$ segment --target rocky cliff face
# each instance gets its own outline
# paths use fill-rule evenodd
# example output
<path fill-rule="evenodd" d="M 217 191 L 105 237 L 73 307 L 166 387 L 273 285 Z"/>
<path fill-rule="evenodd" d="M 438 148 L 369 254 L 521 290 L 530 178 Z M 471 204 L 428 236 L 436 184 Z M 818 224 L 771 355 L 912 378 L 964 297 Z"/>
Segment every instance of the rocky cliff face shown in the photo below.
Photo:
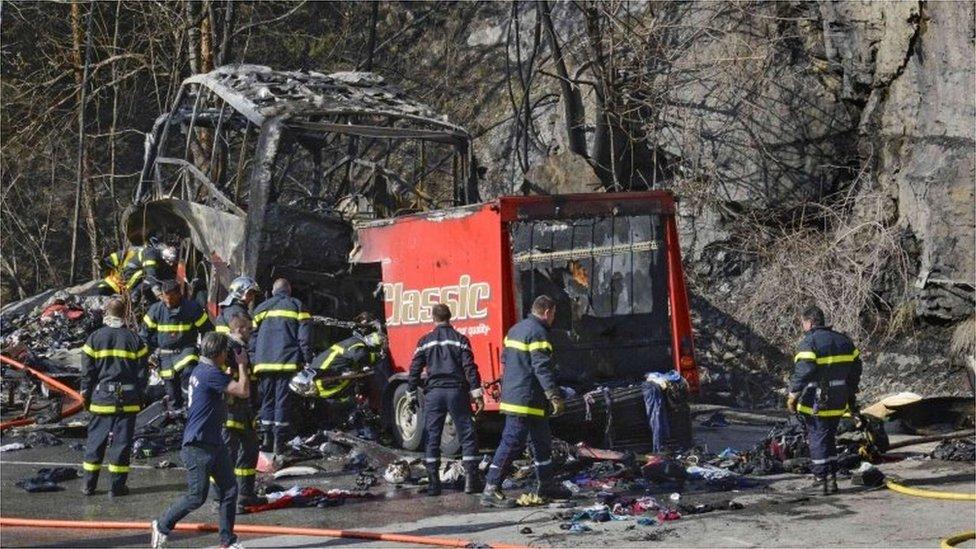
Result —
<path fill-rule="evenodd" d="M 697 295 L 698 326 L 708 340 L 701 353 L 717 378 L 727 380 L 730 361 L 749 371 L 781 374 L 790 367 L 771 348 L 788 352 L 796 333 L 793 316 L 799 304 L 816 300 L 832 310 L 836 326 L 855 335 L 869 352 L 868 384 L 887 389 L 915 389 L 933 393 L 962 391 L 946 346 L 952 325 L 974 315 L 974 217 L 976 89 L 974 6 L 972 2 L 824 2 L 767 2 L 744 7 L 716 3 L 662 4 L 638 14 L 674 31 L 653 36 L 668 54 L 666 63 L 631 64 L 648 72 L 639 84 L 644 95 L 655 97 L 653 115 L 641 119 L 645 149 L 668 159 L 667 177 L 656 184 L 673 188 L 682 200 L 683 245 Z M 599 179 L 586 171 L 586 161 L 567 150 L 557 79 L 542 77 L 533 82 L 536 97 L 548 97 L 532 110 L 534 127 L 524 174 L 512 154 L 516 122 L 503 120 L 480 138 L 477 151 L 488 170 L 485 194 L 523 190 L 558 192 L 583 191 L 599 186 Z M 579 69 L 587 45 L 581 14 L 562 4 L 552 15 L 572 71 Z M 467 42 L 474 49 L 504 40 L 506 26 L 498 20 L 486 22 Z M 598 102 L 590 88 L 583 86 L 588 143 L 593 146 Z M 501 101 L 494 109 L 500 119 L 512 106 Z"/>

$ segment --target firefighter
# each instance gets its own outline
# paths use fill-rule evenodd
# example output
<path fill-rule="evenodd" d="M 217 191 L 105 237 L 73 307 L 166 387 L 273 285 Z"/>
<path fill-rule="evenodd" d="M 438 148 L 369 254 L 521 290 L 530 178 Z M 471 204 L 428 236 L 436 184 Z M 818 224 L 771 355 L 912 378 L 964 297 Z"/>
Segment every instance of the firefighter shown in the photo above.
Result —
<path fill-rule="evenodd" d="M 134 270 L 126 274 L 126 266 L 135 258 L 137 254 L 141 253 L 142 247 L 127 247 L 113 253 L 103 259 L 103 265 L 107 269 L 108 273 L 105 278 L 100 281 L 97 287 L 98 291 L 101 295 L 126 294 L 138 281 L 138 279 L 132 280 L 130 285 L 130 277 L 134 274 Z M 138 277 L 141 279 L 141 272 Z"/>
<path fill-rule="evenodd" d="M 468 338 L 460 333 L 450 324 L 451 312 L 447 304 L 437 304 L 432 307 L 432 315 L 435 322 L 435 328 L 419 340 L 410 366 L 408 382 L 408 398 L 412 403 L 417 401 L 417 388 L 420 382 L 421 372 L 426 366 L 425 403 L 424 407 L 426 442 L 425 463 L 430 482 L 426 493 L 434 497 L 442 492 L 439 475 L 441 437 L 445 420 L 450 413 L 462 445 L 462 460 L 465 471 L 465 493 L 473 494 L 478 492 L 478 464 L 480 460 L 472 418 L 471 404 L 475 404 L 476 414 L 484 409 L 483 391 L 481 387 L 481 381 Z"/>
<path fill-rule="evenodd" d="M 506 416 L 502 437 L 489 469 L 481 499 L 482 505 L 490 507 L 513 507 L 515 502 L 506 498 L 500 488 L 504 476 L 514 460 L 520 456 L 528 438 L 531 445 L 537 477 L 536 495 L 545 498 L 564 499 L 571 496 L 565 489 L 553 482 L 553 469 L 551 457 L 551 432 L 547 417 L 559 416 L 565 409 L 565 402 L 556 383 L 556 366 L 552 358 L 553 349 L 548 339 L 548 331 L 555 319 L 555 301 L 548 296 L 540 295 L 534 300 L 530 316 L 511 327 L 504 340 L 500 411 Z"/>
<path fill-rule="evenodd" d="M 229 325 L 229 320 L 235 316 L 242 316 L 251 321 L 250 308 L 261 290 L 253 277 L 241 276 L 234 279 L 229 286 L 229 294 L 220 304 L 220 313 L 214 321 L 216 332 L 226 334 L 230 332 Z"/>
<path fill-rule="evenodd" d="M 806 427 L 814 480 L 811 486 L 825 495 L 838 492 L 836 477 L 837 470 L 835 438 L 840 418 L 846 413 L 856 411 L 855 395 L 858 391 L 862 368 L 859 353 L 850 338 L 825 326 L 824 312 L 818 306 L 810 306 L 801 312 L 800 321 L 804 336 L 799 345 L 787 398 L 787 407 L 790 412 L 800 414 Z"/>
<path fill-rule="evenodd" d="M 346 389 L 352 384 L 352 379 L 330 380 L 336 377 L 367 372 L 383 358 L 386 339 L 381 332 L 373 332 L 366 335 L 356 333 L 352 336 L 335 344 L 315 357 L 309 367 L 293 377 L 289 384 L 291 391 L 303 397 L 331 398 L 336 399 L 346 396 Z"/>
<path fill-rule="evenodd" d="M 136 263 L 143 274 L 142 283 L 137 286 L 130 285 L 134 300 L 140 293 L 148 302 L 154 302 L 162 299 L 162 283 L 167 280 L 172 280 L 176 278 L 175 269 L 178 257 L 177 249 L 173 246 L 162 244 L 145 247 L 136 257 Z"/>
<path fill-rule="evenodd" d="M 111 475 L 110 496 L 124 496 L 129 492 L 126 484 L 131 454 L 136 416 L 143 403 L 148 379 L 147 360 L 149 350 L 137 334 L 123 327 L 125 304 L 121 298 L 112 298 L 105 305 L 103 321 L 105 325 L 91 334 L 82 348 L 82 371 L 80 387 L 86 408 L 92 415 L 89 425 L 83 466 L 84 476 L 83 494 L 92 495 L 96 488 L 102 461 L 111 437 L 108 469 Z"/>
<path fill-rule="evenodd" d="M 258 442 L 256 430 L 255 405 L 257 398 L 240 398 L 226 393 L 227 415 L 223 431 L 223 439 L 234 465 L 234 471 L 238 487 L 238 512 L 243 512 L 242 507 L 263 502 L 255 492 L 256 469 L 258 458 Z M 250 370 L 250 363 L 247 353 L 247 348 L 252 332 L 252 322 L 249 317 L 239 314 L 228 318 L 229 351 L 226 365 L 224 369 L 235 381 L 239 379 L 239 364 L 246 364 L 243 370 L 248 371 L 250 380 L 254 382 L 254 374 Z"/>
<path fill-rule="evenodd" d="M 175 280 L 164 280 L 160 287 L 162 300 L 152 305 L 144 316 L 141 334 L 153 353 L 171 405 L 174 409 L 182 409 L 184 402 L 183 395 L 190 374 L 198 359 L 197 346 L 199 336 L 211 330 L 212 325 L 207 314 L 197 302 L 183 297 L 180 286 Z"/>
<path fill-rule="evenodd" d="M 291 284 L 284 278 L 275 280 L 272 289 L 272 297 L 261 303 L 255 310 L 253 324 L 255 332 L 251 340 L 253 371 L 258 377 L 261 402 L 260 413 L 260 429 L 262 433 L 261 451 L 272 451 L 276 454 L 283 453 L 291 428 L 292 400 L 289 384 L 292 376 L 310 362 L 313 356 L 310 341 L 310 314 L 303 310 L 302 302 L 291 296 Z"/>

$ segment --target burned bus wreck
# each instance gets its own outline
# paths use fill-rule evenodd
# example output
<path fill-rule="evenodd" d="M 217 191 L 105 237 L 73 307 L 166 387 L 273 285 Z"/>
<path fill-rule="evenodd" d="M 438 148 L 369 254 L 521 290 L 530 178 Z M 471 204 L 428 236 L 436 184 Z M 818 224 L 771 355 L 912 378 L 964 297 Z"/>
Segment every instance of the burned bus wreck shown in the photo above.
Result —
<path fill-rule="evenodd" d="M 151 235 L 183 244 L 186 277 L 207 291 L 209 302 L 219 301 L 233 276 L 249 274 L 265 285 L 280 275 L 292 280 L 310 307 L 325 314 L 349 314 L 350 301 L 372 301 L 370 294 L 379 280 L 368 268 L 351 270 L 347 258 L 353 246 L 352 221 L 372 220 L 477 201 L 477 184 L 469 133 L 372 73 L 345 72 L 328 75 L 316 72 L 276 71 L 261 65 L 227 66 L 185 79 L 170 111 L 160 116 L 147 138 L 142 178 L 124 220 L 128 240 L 139 245 Z M 363 294 L 362 299 L 349 300 L 349 292 Z"/>

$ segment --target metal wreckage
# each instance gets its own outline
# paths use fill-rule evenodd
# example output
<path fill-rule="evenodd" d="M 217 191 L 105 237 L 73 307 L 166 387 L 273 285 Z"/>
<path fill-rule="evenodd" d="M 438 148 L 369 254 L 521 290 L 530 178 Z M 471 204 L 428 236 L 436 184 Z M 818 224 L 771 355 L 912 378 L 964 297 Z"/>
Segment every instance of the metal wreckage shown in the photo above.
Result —
<path fill-rule="evenodd" d="M 563 384 L 571 393 L 567 414 L 553 423 L 558 436 L 570 442 L 562 450 L 563 463 L 622 462 L 620 470 L 573 473 L 576 480 L 602 477 L 684 480 L 688 463 L 711 463 L 747 474 L 783 470 L 766 462 L 802 457 L 802 445 L 783 446 L 795 433 L 785 426 L 753 451 L 722 457 L 692 447 L 690 397 L 698 392 L 698 375 L 672 195 L 663 191 L 498 198 L 482 203 L 478 190 L 480 176 L 469 133 L 372 73 L 282 71 L 242 64 L 184 80 L 170 111 L 158 117 L 146 140 L 144 166 L 132 203 L 123 216 L 125 235 L 132 244 L 146 243 L 151 235 L 181 248 L 179 275 L 214 312 L 235 275 L 250 274 L 266 289 L 274 278 L 286 277 L 319 321 L 316 338 L 323 346 L 348 334 L 351 323 L 331 319 L 351 318 L 364 311 L 384 320 L 391 341 L 387 367 L 362 383 L 363 399 L 352 409 L 334 410 L 326 403 L 309 403 L 307 432 L 317 432 L 321 417 L 346 417 L 371 439 L 376 435 L 366 424 L 382 428 L 402 447 L 414 451 L 421 445 L 420 411 L 405 398 L 404 374 L 416 341 L 430 323 L 430 305 L 440 300 L 454 304 L 456 326 L 470 337 L 486 389 L 489 414 L 478 421 L 481 434 L 490 434 L 496 426 L 501 341 L 507 328 L 525 314 L 535 293 L 549 293 L 560 303 L 553 336 Z M 84 296 L 91 285 L 52 297 L 53 291 L 3 308 L 3 352 L 70 384 L 77 380 L 77 360 L 70 352 L 98 322 L 99 298 Z M 46 421 L 62 412 L 37 380 L 3 366 L 3 416 L 37 415 L 40 400 L 51 402 Z M 142 412 L 143 442 L 139 450 L 149 456 L 173 437 L 158 427 L 165 416 L 157 405 Z M 855 455 L 883 453 L 885 440 L 873 422 L 850 445 Z M 636 461 L 633 453 L 668 447 L 685 448 L 687 461 Z M 442 443 L 446 453 L 457 452 L 459 444 L 449 421 Z M 727 478 L 707 466 L 696 473 L 706 479 Z M 665 438 L 653 436 L 654 424 L 669 427 Z M 654 383 L 645 379 L 648 372 L 669 372 Z M 296 441 L 314 455 L 316 448 Z"/>

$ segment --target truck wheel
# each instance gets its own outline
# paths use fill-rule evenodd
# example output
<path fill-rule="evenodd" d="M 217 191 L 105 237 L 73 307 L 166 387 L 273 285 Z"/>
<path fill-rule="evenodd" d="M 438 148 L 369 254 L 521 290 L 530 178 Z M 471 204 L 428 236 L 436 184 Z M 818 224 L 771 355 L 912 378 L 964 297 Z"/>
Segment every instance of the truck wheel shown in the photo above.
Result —
<path fill-rule="evenodd" d="M 393 431 L 395 442 L 405 450 L 415 451 L 420 449 L 423 436 L 422 411 L 420 405 L 411 406 L 407 399 L 407 383 L 401 383 L 394 391 L 392 406 L 393 412 Z"/>
<path fill-rule="evenodd" d="M 457 430 L 452 418 L 448 415 L 445 421 L 441 439 L 441 452 L 444 457 L 455 457 L 460 453 L 461 445 L 458 435 Z"/>

